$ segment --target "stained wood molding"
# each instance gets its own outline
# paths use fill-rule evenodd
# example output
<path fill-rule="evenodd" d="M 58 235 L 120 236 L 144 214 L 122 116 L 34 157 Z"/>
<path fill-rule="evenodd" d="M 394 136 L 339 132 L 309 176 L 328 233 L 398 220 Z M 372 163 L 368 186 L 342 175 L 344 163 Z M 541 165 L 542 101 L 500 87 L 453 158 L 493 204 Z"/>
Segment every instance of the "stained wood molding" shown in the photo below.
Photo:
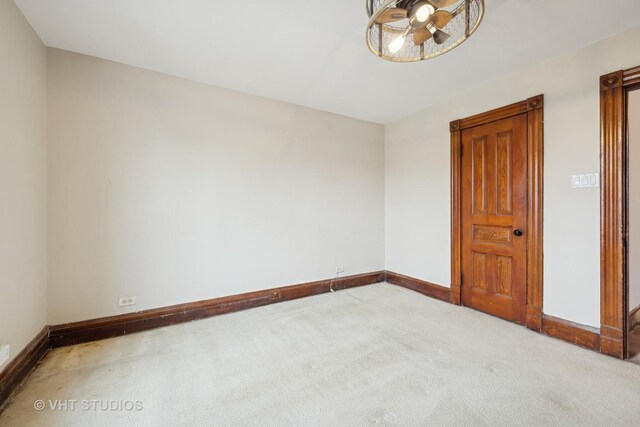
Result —
<path fill-rule="evenodd" d="M 385 280 L 385 271 L 377 272 L 311 282 L 191 303 L 177 305 L 133 313 L 53 326 L 46 326 L 18 356 L 4 369 L 0 372 L 0 412 L 8 400 L 37 364 L 51 348 L 66 346 L 104 339 L 190 321 L 260 306 L 329 292 L 381 282 Z"/>
<path fill-rule="evenodd" d="M 598 329 L 551 316 L 544 315 L 542 322 L 542 333 L 549 336 L 589 349 L 597 351 L 600 349 L 600 334 Z"/>
<path fill-rule="evenodd" d="M 531 329 L 540 332 L 542 327 L 543 299 L 543 180 L 544 136 L 543 131 L 544 95 L 538 96 L 484 113 L 450 122 L 451 140 L 451 278 L 450 302 L 457 305 L 461 305 L 461 258 L 461 233 L 462 223 L 461 200 L 461 158 L 462 130 L 523 114 L 527 114 L 527 136 L 528 140 L 527 167 L 527 194 L 528 206 L 527 215 L 528 219 L 527 230 L 527 268 L 526 291 L 527 295 L 526 326 Z"/>
<path fill-rule="evenodd" d="M 427 296 L 446 302 L 450 302 L 450 289 L 442 286 L 425 281 L 389 271 L 385 271 L 385 280 L 389 283 L 413 290 Z"/>
<path fill-rule="evenodd" d="M 459 131 L 467 129 L 492 122 L 526 113 L 529 109 L 529 105 L 528 100 L 523 101 L 472 116 L 452 122 L 451 127 L 451 131 Z M 454 130 L 454 123 L 458 123 Z"/>
<path fill-rule="evenodd" d="M 627 225 L 628 208 L 627 203 L 627 95 L 629 91 L 640 88 L 640 67 L 618 71 L 600 77 L 601 129 L 601 225 L 600 239 L 601 261 L 601 337 L 600 352 L 618 358 L 625 358 L 627 354 L 627 340 L 628 304 L 627 300 L 628 286 L 626 282 L 627 268 L 627 251 L 626 244 L 628 236 Z"/>
<path fill-rule="evenodd" d="M 543 195 L 544 181 L 543 162 L 544 156 L 544 134 L 543 130 L 544 116 L 544 99 L 542 95 L 528 99 L 528 161 L 527 165 L 528 173 L 528 200 L 527 281 L 527 307 L 526 326 L 530 329 L 540 332 L 542 327 L 543 299 L 543 207 L 544 199 Z"/>
<path fill-rule="evenodd" d="M 49 328 L 47 325 L 9 364 L 7 367 L 0 372 L 0 413 L 3 410 L 10 397 L 18 388 L 37 364 L 46 354 L 50 350 L 49 332 Z"/>
<path fill-rule="evenodd" d="M 450 300 L 451 304 L 460 305 L 462 301 L 461 296 L 462 268 L 461 262 L 462 252 L 461 236 L 459 232 L 462 226 L 461 194 L 462 180 L 461 172 L 462 168 L 462 133 L 460 129 L 460 120 L 451 123 L 451 167 L 450 165 L 451 181 L 451 279 Z"/>
<path fill-rule="evenodd" d="M 51 346 L 56 347 L 66 346 L 104 339 L 190 321 L 294 299 L 330 292 L 330 288 L 338 290 L 377 283 L 384 281 L 384 271 L 318 281 L 230 296 L 154 309 L 139 312 L 59 325 L 51 326 L 50 333 Z"/>
<path fill-rule="evenodd" d="M 627 88 L 632 88 L 636 86 L 636 85 L 640 85 L 640 66 L 633 68 L 623 71 L 623 80 L 622 85 Z"/>
<path fill-rule="evenodd" d="M 598 328 L 583 325 L 563 319 L 547 315 L 540 314 L 540 328 L 537 332 L 565 341 L 569 343 L 595 351 L 599 351 L 600 347 L 600 332 Z M 425 281 L 389 271 L 385 271 L 385 277 L 387 282 L 407 288 L 418 292 L 422 294 L 446 302 L 451 300 L 446 297 L 451 293 L 448 288 Z M 640 306 L 637 311 L 640 313 Z"/>

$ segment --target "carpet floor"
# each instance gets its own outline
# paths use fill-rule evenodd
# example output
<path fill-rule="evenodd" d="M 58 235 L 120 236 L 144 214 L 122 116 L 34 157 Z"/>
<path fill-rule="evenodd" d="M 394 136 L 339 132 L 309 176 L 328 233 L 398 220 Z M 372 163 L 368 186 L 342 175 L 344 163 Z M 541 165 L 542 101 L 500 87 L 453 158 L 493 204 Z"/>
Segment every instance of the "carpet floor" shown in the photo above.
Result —
<path fill-rule="evenodd" d="M 443 303 L 405 289 L 384 283 L 287 302 L 127 336 L 50 351 L 0 417 L 1 426 L 208 426 L 306 426 L 417 425 L 566 426 L 640 426 L 640 366 L 616 360 L 530 331 L 524 328 L 466 308 Z M 37 410 L 33 404 L 42 399 L 45 409 Z"/>

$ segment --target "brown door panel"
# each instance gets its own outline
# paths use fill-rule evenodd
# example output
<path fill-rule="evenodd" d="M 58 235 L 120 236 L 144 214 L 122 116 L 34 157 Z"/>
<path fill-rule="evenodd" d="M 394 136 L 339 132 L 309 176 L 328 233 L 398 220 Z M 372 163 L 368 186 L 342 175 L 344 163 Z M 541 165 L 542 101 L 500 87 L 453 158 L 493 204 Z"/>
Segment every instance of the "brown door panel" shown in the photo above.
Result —
<path fill-rule="evenodd" d="M 526 227 L 527 202 L 526 198 L 527 150 L 527 119 L 525 114 L 462 131 L 462 160 L 461 165 L 462 207 L 462 304 L 519 323 L 524 323 L 526 314 Z M 522 231 L 522 236 L 513 235 L 516 230 Z"/>

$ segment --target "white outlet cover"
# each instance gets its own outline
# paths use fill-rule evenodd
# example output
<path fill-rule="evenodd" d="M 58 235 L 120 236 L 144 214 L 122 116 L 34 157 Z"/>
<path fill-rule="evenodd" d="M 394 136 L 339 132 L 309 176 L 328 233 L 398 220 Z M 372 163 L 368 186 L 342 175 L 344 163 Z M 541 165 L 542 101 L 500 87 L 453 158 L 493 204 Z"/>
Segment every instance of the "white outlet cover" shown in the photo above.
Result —
<path fill-rule="evenodd" d="M 10 345 L 8 344 L 6 345 L 0 346 L 0 366 L 4 365 L 6 363 L 10 356 Z"/>
<path fill-rule="evenodd" d="M 119 307 L 123 307 L 135 305 L 136 303 L 136 297 L 134 296 L 130 297 L 119 298 Z"/>

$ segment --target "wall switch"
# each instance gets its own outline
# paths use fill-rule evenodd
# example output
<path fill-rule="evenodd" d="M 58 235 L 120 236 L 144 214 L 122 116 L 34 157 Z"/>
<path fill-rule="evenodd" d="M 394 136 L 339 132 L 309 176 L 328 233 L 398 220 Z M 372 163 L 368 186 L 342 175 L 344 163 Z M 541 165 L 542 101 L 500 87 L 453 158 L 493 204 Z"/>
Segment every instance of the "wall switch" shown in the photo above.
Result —
<path fill-rule="evenodd" d="M 599 188 L 599 173 L 595 173 L 593 174 L 589 174 L 571 175 L 571 188 Z"/>
<path fill-rule="evenodd" d="M 579 175 L 573 175 L 572 178 L 572 188 L 580 188 L 581 186 L 581 179 Z"/>
<path fill-rule="evenodd" d="M 336 274 L 344 273 L 345 269 L 343 266 L 340 266 L 336 267 Z"/>
<path fill-rule="evenodd" d="M 136 304 L 136 297 L 134 296 L 130 297 L 120 298 L 119 301 L 119 307 L 131 306 Z"/>
<path fill-rule="evenodd" d="M 0 346 L 0 366 L 4 365 L 8 360 L 10 356 L 10 345 L 8 344 L 6 345 Z"/>

